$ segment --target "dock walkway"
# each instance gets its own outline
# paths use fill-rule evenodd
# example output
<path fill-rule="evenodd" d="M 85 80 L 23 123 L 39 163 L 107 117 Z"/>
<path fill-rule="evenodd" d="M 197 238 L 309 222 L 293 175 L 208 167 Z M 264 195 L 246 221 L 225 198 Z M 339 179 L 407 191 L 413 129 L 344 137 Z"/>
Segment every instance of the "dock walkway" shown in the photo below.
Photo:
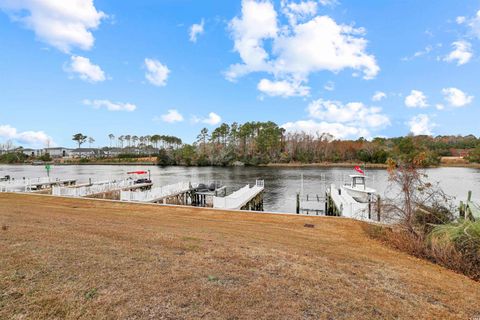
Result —
<path fill-rule="evenodd" d="M 154 188 L 150 190 L 139 192 L 128 190 L 120 192 L 120 200 L 123 201 L 146 202 L 151 203 L 158 202 L 162 202 L 163 200 L 183 194 L 193 190 L 196 186 L 189 182 L 180 182 L 175 184 Z"/>
<path fill-rule="evenodd" d="M 56 196 L 75 197 L 87 197 L 97 195 L 110 193 L 115 192 L 120 192 L 123 190 L 127 190 L 144 188 L 152 185 L 150 184 L 135 184 L 135 180 L 127 179 L 126 180 L 112 181 L 105 181 L 87 185 L 82 185 L 78 187 L 68 187 L 54 186 L 52 190 L 52 195 Z"/>
<path fill-rule="evenodd" d="M 56 179 L 48 177 L 43 178 L 27 179 L 22 179 L 12 180 L 0 182 L 0 192 L 30 192 L 37 191 L 42 189 L 51 188 L 55 186 L 66 186 L 75 185 L 77 179 Z"/>
<path fill-rule="evenodd" d="M 215 208 L 224 209 L 239 210 L 247 206 L 258 196 L 264 191 L 264 180 L 257 180 L 254 186 L 247 185 L 240 189 L 225 197 L 213 197 L 213 207 Z M 254 203 L 253 206 L 257 206 Z M 246 208 L 248 210 L 252 208 Z M 253 208 L 256 210 L 258 208 Z"/>

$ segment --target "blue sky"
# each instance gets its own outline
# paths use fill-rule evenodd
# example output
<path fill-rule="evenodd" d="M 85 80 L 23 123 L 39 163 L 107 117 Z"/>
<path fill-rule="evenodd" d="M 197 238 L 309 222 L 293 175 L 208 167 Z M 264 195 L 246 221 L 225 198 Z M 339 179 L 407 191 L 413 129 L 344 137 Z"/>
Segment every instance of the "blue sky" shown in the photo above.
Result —
<path fill-rule="evenodd" d="M 221 122 L 273 121 L 290 131 L 329 132 L 339 138 L 348 138 L 421 134 L 480 134 L 478 127 L 480 90 L 478 85 L 480 36 L 480 1 L 418 1 L 246 0 L 242 1 L 146 0 L 141 1 L 83 0 L 0 0 L 0 143 L 10 140 L 18 145 L 43 147 L 48 141 L 51 145 L 74 146 L 71 136 L 78 132 L 94 137 L 97 145 L 108 144 L 108 134 L 127 135 L 172 134 L 192 143 L 202 127 L 213 128 Z"/>

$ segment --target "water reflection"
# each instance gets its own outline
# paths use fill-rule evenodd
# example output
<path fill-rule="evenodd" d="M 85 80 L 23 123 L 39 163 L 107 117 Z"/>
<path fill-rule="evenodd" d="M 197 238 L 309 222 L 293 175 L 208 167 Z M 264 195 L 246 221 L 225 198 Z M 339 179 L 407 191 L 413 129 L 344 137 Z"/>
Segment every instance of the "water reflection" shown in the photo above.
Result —
<path fill-rule="evenodd" d="M 254 183 L 257 178 L 265 180 L 266 190 L 264 200 L 264 207 L 266 211 L 284 212 L 295 212 L 295 195 L 300 190 L 302 173 L 304 178 L 304 192 L 311 194 L 323 194 L 326 187 L 333 183 L 338 184 L 348 181 L 348 175 L 356 173 L 351 168 L 288 168 L 244 167 L 226 168 L 214 167 L 185 167 L 123 166 L 81 165 L 79 166 L 52 166 L 51 177 L 66 178 L 76 178 L 80 182 L 87 182 L 90 177 L 95 180 L 116 179 L 125 177 L 128 171 L 142 170 L 147 169 L 151 170 L 153 182 L 157 185 L 163 185 L 175 183 L 182 181 L 195 181 L 204 182 L 219 180 L 228 186 L 229 191 L 235 190 L 242 187 L 248 183 Z M 426 170 L 430 181 L 439 183 L 447 194 L 462 199 L 466 198 L 467 191 L 472 189 L 475 200 L 480 200 L 480 170 L 467 168 L 437 168 Z M 2 165 L 0 169 L 0 176 L 9 175 L 18 179 L 24 177 L 42 177 L 47 175 L 43 166 L 34 166 Z M 377 189 L 382 196 L 388 188 L 388 180 L 387 171 L 380 169 L 371 169 L 366 172 L 368 178 L 367 185 Z"/>

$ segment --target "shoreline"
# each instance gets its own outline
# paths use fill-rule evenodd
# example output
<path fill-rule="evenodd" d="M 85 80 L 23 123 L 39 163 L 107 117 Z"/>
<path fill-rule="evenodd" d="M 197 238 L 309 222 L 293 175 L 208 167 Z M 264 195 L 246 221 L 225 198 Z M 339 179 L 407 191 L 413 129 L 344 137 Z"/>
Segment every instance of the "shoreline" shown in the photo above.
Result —
<path fill-rule="evenodd" d="M 359 165 L 363 168 L 372 169 L 387 169 L 388 165 L 384 164 L 345 162 L 334 163 L 330 162 L 325 162 L 323 163 L 275 163 L 263 164 L 254 166 L 246 165 L 244 167 L 284 168 L 348 168 Z M 0 163 L 0 165 L 23 166 L 41 166 L 48 164 L 58 166 L 86 166 L 90 165 L 109 166 L 161 166 L 151 162 L 98 162 L 92 161 L 87 163 L 57 163 L 47 162 L 43 164 L 21 163 L 14 163 L 10 164 L 6 163 Z M 480 163 L 442 163 L 437 166 L 426 167 L 426 169 L 437 168 L 463 168 L 480 169 Z M 196 166 L 174 165 L 170 165 L 176 167 L 218 167 L 233 168 L 242 167 L 244 166 L 216 166 L 212 165 L 208 166 Z"/>

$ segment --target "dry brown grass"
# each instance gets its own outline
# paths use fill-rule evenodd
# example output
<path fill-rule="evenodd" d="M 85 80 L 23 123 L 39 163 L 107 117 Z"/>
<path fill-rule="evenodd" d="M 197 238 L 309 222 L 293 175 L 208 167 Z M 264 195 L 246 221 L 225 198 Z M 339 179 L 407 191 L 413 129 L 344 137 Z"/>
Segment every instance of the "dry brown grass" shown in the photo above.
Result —
<path fill-rule="evenodd" d="M 466 247 L 461 250 L 455 247 L 454 242 L 447 242 L 427 241 L 427 238 L 414 236 L 414 235 L 399 227 L 387 227 L 376 225 L 365 225 L 364 230 L 371 238 L 378 240 L 389 246 L 420 258 L 428 260 L 467 276 L 480 283 L 480 262 L 477 243 L 470 247 Z"/>
<path fill-rule="evenodd" d="M 377 319 L 411 318 L 428 319 L 467 319 L 480 314 L 480 284 L 446 269 L 389 248 L 367 237 L 360 222 L 337 218 L 324 218 L 228 212 L 187 208 L 140 205 L 89 200 L 63 199 L 46 196 L 0 194 L 0 225 L 9 226 L 0 232 L 0 319 L 84 318 L 129 319 L 149 318 L 162 319 Z M 304 224 L 314 224 L 315 228 L 305 228 Z"/>
<path fill-rule="evenodd" d="M 462 157 L 448 156 L 445 156 L 441 157 L 441 164 L 447 164 L 445 165 L 452 164 L 468 164 L 468 161 Z"/>

